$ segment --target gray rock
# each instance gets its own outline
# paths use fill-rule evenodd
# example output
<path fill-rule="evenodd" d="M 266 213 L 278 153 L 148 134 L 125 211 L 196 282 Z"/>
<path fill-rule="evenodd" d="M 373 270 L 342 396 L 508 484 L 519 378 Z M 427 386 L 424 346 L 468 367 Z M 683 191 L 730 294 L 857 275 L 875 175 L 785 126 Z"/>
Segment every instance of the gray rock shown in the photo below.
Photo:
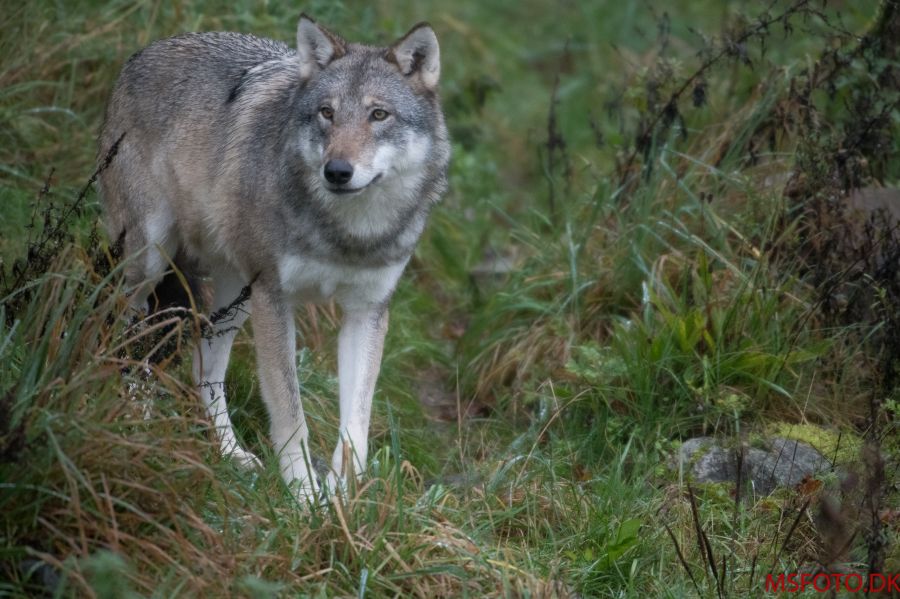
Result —
<path fill-rule="evenodd" d="M 804 442 L 776 437 L 770 440 L 768 452 L 763 452 L 761 459 L 751 460 L 752 478 L 757 492 L 766 494 L 771 492 L 777 487 L 794 487 L 809 476 L 813 477 L 828 471 L 831 467 L 831 463 L 820 453 L 816 449 Z"/>
<path fill-rule="evenodd" d="M 831 463 L 814 448 L 804 442 L 775 437 L 765 442 L 765 449 L 744 446 L 741 473 L 742 482 L 749 480 L 755 494 L 768 494 L 780 487 L 794 487 L 807 477 L 824 473 L 831 468 Z M 688 474 L 694 482 L 736 482 L 738 473 L 739 448 L 731 447 L 721 441 L 711 437 L 696 437 L 684 442 L 678 452 L 675 467 Z"/>
<path fill-rule="evenodd" d="M 698 437 L 687 440 L 683 443 L 679 451 L 679 462 L 678 467 L 685 472 L 690 472 L 695 480 L 699 482 L 723 482 L 735 480 L 737 463 L 732 450 L 721 447 L 713 437 Z"/>

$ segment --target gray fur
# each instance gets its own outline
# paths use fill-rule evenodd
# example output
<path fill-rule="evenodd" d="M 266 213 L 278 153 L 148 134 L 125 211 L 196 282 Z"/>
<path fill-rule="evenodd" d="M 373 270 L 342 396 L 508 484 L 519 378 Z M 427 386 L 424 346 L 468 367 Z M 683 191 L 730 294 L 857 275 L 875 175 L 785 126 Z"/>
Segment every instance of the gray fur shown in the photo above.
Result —
<path fill-rule="evenodd" d="M 124 134 L 117 156 L 99 178 L 110 238 L 124 238 L 125 255 L 143 254 L 129 262 L 126 272 L 135 308 L 144 308 L 146 296 L 173 260 L 194 265 L 216 281 L 219 296 L 253 280 L 253 309 L 262 313 L 253 323 L 258 349 L 263 338 L 280 347 L 296 302 L 335 300 L 342 305 L 359 343 L 370 343 L 379 361 L 388 301 L 400 272 L 413 251 L 429 213 L 445 191 L 450 148 L 436 88 L 439 65 L 438 43 L 430 27 L 419 25 L 392 47 L 380 48 L 348 43 L 303 15 L 297 29 L 299 52 L 281 43 L 238 33 L 192 33 L 158 41 L 128 59 L 113 90 L 100 136 L 99 156 Z M 299 479 L 302 492 L 311 493 L 316 484 L 294 458 L 306 448 L 305 425 L 297 397 L 295 362 L 271 347 L 257 353 L 279 364 L 260 364 L 262 392 L 272 418 L 276 448 L 294 456 L 282 463 L 288 480 Z M 232 339 L 198 349 L 195 374 L 202 389 L 208 373 L 223 371 Z M 378 364 L 354 365 L 346 387 L 356 403 L 370 401 Z M 335 157 L 355 166 L 352 180 L 338 189 L 323 177 L 324 164 Z M 212 390 L 206 402 L 219 427 L 231 427 L 221 399 Z M 286 413 L 297 431 L 286 436 L 276 419 Z"/>

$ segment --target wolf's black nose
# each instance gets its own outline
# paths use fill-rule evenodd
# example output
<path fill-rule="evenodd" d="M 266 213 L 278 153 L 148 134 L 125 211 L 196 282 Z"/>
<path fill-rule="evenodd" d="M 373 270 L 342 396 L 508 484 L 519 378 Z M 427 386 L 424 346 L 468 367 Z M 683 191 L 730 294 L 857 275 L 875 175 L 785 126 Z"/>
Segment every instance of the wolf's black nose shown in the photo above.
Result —
<path fill-rule="evenodd" d="M 351 164 L 345 160 L 339 159 L 332 159 L 325 164 L 324 173 L 326 180 L 330 183 L 340 185 L 346 184 L 353 177 L 353 168 Z"/>

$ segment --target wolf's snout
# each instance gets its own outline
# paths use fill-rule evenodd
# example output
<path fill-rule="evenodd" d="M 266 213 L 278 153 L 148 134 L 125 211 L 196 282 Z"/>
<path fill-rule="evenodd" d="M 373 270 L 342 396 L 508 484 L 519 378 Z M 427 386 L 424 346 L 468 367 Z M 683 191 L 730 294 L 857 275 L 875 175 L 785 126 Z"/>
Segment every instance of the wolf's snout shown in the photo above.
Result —
<path fill-rule="evenodd" d="M 348 183 L 351 179 L 353 175 L 353 166 L 345 160 L 339 159 L 330 159 L 325 165 L 324 170 L 324 174 L 327 181 L 332 184 L 341 185 Z"/>

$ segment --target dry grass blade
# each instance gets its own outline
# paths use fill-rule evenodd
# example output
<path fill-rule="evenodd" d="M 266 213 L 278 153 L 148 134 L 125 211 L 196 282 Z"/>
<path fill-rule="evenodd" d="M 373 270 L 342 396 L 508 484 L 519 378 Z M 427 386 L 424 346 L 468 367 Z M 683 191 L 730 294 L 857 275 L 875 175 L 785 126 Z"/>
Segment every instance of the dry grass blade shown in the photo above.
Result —
<path fill-rule="evenodd" d="M 694 526 L 697 537 L 697 541 L 701 557 L 712 576 L 716 584 L 717 592 L 721 598 L 722 592 L 721 581 L 719 577 L 714 555 L 708 538 L 699 520 L 699 511 L 697 505 L 695 493 L 692 486 L 688 485 L 688 492 Z"/>
<path fill-rule="evenodd" d="M 699 586 L 694 576 L 690 567 L 685 558 L 680 546 L 677 541 L 674 534 L 671 530 L 668 524 L 662 523 L 671 540 L 675 549 L 677 557 L 688 576 L 696 591 L 698 596 L 702 596 Z"/>
<path fill-rule="evenodd" d="M 775 571 L 776 565 L 788 543 L 791 539 L 801 519 L 806 512 L 813 498 L 809 497 L 804 503 L 797 513 L 785 536 L 780 548 L 774 557 L 769 571 Z"/>

